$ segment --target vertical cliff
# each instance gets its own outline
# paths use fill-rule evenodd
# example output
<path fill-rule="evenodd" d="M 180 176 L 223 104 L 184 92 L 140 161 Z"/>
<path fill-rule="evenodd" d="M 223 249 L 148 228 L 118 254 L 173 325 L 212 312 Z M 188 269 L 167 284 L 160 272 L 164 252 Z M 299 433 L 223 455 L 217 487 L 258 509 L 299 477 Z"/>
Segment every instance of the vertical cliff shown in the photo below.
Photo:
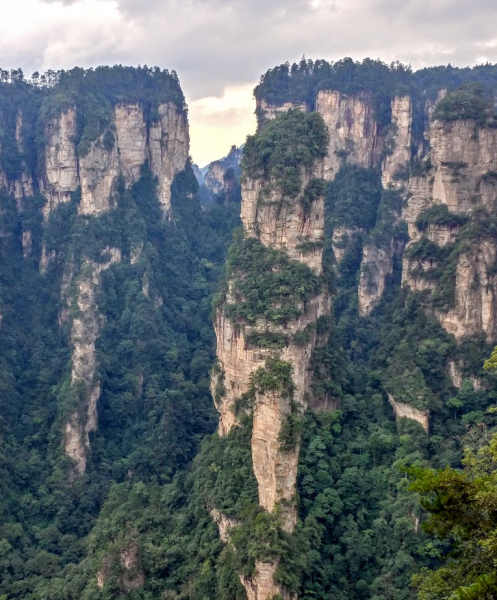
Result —
<path fill-rule="evenodd" d="M 327 137 L 322 119 L 315 113 L 308 115 L 294 109 L 262 127 L 261 132 L 248 140 L 244 155 L 242 189 L 242 212 L 243 232 L 230 251 L 225 287 L 216 310 L 217 363 L 212 382 L 213 395 L 220 415 L 219 435 L 227 436 L 245 412 L 254 416 L 251 443 L 252 464 L 258 487 L 259 505 L 267 512 L 278 516 L 278 524 L 284 531 L 293 532 L 297 519 L 296 490 L 297 466 L 300 442 L 297 423 L 312 394 L 311 357 L 318 341 L 316 328 L 319 319 L 329 314 L 330 300 L 322 275 L 322 255 L 324 228 L 323 168 Z M 286 592 L 274 578 L 280 559 L 257 561 L 253 574 L 240 577 L 250 599 L 259 600 Z M 262 150 L 267 143 L 272 153 L 264 158 Z M 307 158 L 301 158 L 301 150 L 310 149 Z M 277 139 L 283 139 L 284 150 Z"/>
<path fill-rule="evenodd" d="M 457 91 L 440 102 L 435 110 L 429 132 L 430 152 L 424 163 L 424 173 L 412 177 L 409 185 L 411 193 L 404 213 L 409 227 L 410 242 L 405 254 L 403 280 L 414 290 L 430 290 L 430 305 L 441 325 L 459 341 L 474 335 L 482 335 L 489 343 L 497 340 L 496 317 L 497 308 L 493 292 L 494 287 L 495 241 L 492 224 L 496 208 L 496 181 L 493 174 L 496 168 L 497 139 L 494 128 L 483 120 L 476 119 L 464 114 L 454 116 L 447 112 Z M 477 103 L 479 98 L 473 97 L 472 102 Z"/>
<path fill-rule="evenodd" d="M 0 149 L 0 162 L 9 166 L 2 173 L 3 192 L 15 196 L 22 225 L 23 258 L 35 261 L 48 283 L 57 273 L 60 299 L 59 325 L 68 332 L 67 342 L 72 352 L 70 381 L 62 383 L 64 401 L 63 446 L 66 455 L 74 461 L 73 473 L 78 476 L 85 472 L 89 446 L 89 433 L 96 430 L 99 399 L 101 392 L 97 346 L 105 319 L 98 304 L 104 271 L 123 261 L 138 264 L 145 241 L 143 233 L 124 233 L 134 225 L 121 223 L 124 198 L 146 173 L 157 180 L 156 194 L 164 220 L 172 219 L 171 188 L 174 177 L 185 170 L 189 152 L 189 134 L 183 95 L 174 76 L 159 70 L 117 68 L 92 71 L 78 69 L 53 75 L 52 87 L 35 87 L 23 82 L 3 87 L 1 91 L 10 102 L 3 104 L 4 143 Z M 129 78 L 137 83 L 140 90 L 130 93 Z M 35 139 L 35 121 L 42 134 Z M 35 216 L 41 208 L 42 222 Z"/>

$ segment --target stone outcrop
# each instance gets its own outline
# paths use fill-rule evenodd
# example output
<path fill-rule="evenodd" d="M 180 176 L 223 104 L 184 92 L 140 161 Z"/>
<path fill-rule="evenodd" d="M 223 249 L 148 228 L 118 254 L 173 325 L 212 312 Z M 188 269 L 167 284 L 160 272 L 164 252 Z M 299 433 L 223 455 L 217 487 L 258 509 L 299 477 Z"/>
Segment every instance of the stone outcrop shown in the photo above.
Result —
<path fill-rule="evenodd" d="M 424 290 L 437 291 L 438 281 L 429 275 L 431 271 L 439 266 L 435 260 L 409 258 L 409 249 L 425 237 L 439 247 L 456 246 L 459 242 L 460 226 L 457 221 L 447 224 L 430 224 L 423 232 L 417 229 L 416 220 L 422 212 L 438 205 L 446 206 L 449 213 L 473 220 L 478 211 L 485 210 L 492 215 L 497 207 L 497 178 L 493 175 L 497 170 L 497 133 L 494 129 L 480 126 L 472 119 L 452 121 L 434 121 L 431 125 L 429 135 L 430 151 L 429 162 L 425 159 L 425 174 L 412 177 L 409 183 L 409 196 L 404 213 L 410 239 L 403 265 L 403 282 L 415 291 Z M 494 240 L 479 235 L 470 240 L 456 258 L 454 273 L 454 299 L 451 306 L 436 310 L 435 314 L 442 326 L 459 340 L 474 334 L 484 334 L 488 342 L 497 341 L 497 300 L 494 293 L 496 277 L 493 273 L 496 256 Z"/>
<path fill-rule="evenodd" d="M 368 316 L 374 308 L 378 305 L 386 288 L 388 277 L 392 275 L 393 269 L 394 248 L 392 243 L 385 248 L 379 247 L 373 243 L 366 245 L 363 250 L 363 256 L 361 266 L 360 279 L 358 289 L 358 305 L 360 316 Z"/>
<path fill-rule="evenodd" d="M 280 114 L 294 108 L 302 111 L 303 112 L 308 112 L 308 106 L 304 103 L 299 103 L 297 104 L 289 102 L 278 104 L 271 104 L 262 99 L 257 100 L 256 113 L 259 127 L 263 125 L 266 121 L 275 119 Z"/>
<path fill-rule="evenodd" d="M 392 406 L 396 419 L 405 418 L 418 422 L 428 434 L 429 431 L 429 410 L 421 410 L 414 407 L 409 404 L 397 402 L 389 393 L 389 401 Z"/>
<path fill-rule="evenodd" d="M 468 251 L 460 256 L 456 268 L 455 293 L 455 306 L 446 312 L 436 311 L 436 315 L 444 329 L 455 336 L 458 340 L 475 333 L 484 333 L 488 342 L 492 344 L 497 338 L 497 274 L 491 275 L 497 256 L 497 249 L 494 242 L 489 240 L 483 240 Z"/>
<path fill-rule="evenodd" d="M 111 209 L 113 205 L 112 196 L 115 181 L 119 173 L 118 148 L 114 142 L 111 147 L 107 147 L 105 140 L 106 134 L 102 134 L 98 139 L 91 143 L 89 152 L 79 159 L 79 182 L 81 186 L 81 201 L 78 210 L 79 214 L 96 216 Z"/>
<path fill-rule="evenodd" d="M 75 143 L 77 129 L 76 112 L 75 108 L 70 108 L 61 113 L 59 117 L 48 124 L 45 129 L 45 151 L 44 156 L 45 162 L 44 175 L 40 181 L 40 189 L 48 201 L 44 208 L 45 220 L 53 210 L 62 202 L 69 202 L 72 193 L 76 190 L 79 184 L 78 171 L 78 164 Z"/>
<path fill-rule="evenodd" d="M 69 108 L 45 128 L 44 173 L 40 180 L 40 189 L 47 199 L 44 214 L 46 220 L 59 203 L 69 201 L 72 194 L 81 186 L 81 200 L 78 210 L 81 215 L 97 215 L 111 209 L 113 205 L 113 193 L 118 175 L 123 175 L 127 185 L 131 185 L 139 179 L 141 168 L 147 160 L 158 181 L 158 195 L 166 216 L 171 214 L 171 185 L 175 175 L 185 167 L 189 152 L 189 136 L 186 115 L 171 103 L 162 104 L 158 108 L 156 121 L 148 124 L 141 104 L 122 104 L 116 105 L 113 124 L 90 144 L 86 152 L 79 156 L 76 147 L 77 119 L 76 108 Z"/>
<path fill-rule="evenodd" d="M 71 388 L 77 400 L 77 405 L 66 422 L 64 428 L 64 446 L 66 455 L 74 461 L 73 471 L 76 476 L 85 473 L 88 452 L 90 447 L 89 433 L 97 428 L 97 404 L 100 394 L 100 383 L 96 377 L 97 366 L 95 345 L 103 324 L 103 317 L 98 311 L 96 295 L 101 284 L 100 276 L 103 271 L 121 260 L 121 251 L 112 247 L 104 251 L 107 261 L 99 263 L 86 259 L 82 266 L 81 271 L 76 281 L 76 295 L 75 301 L 76 315 L 73 319 L 71 332 L 72 356 Z"/>
<path fill-rule="evenodd" d="M 171 185 L 175 175 L 184 169 L 189 155 L 189 135 L 188 124 L 185 114 L 179 111 L 173 103 L 161 104 L 158 109 L 159 119 L 150 125 L 149 136 L 149 144 L 150 164 L 152 171 L 159 181 L 158 192 L 160 202 L 166 215 L 171 215 Z"/>
<path fill-rule="evenodd" d="M 324 172 L 326 180 L 332 180 L 344 161 L 367 168 L 379 165 L 383 141 L 373 114 L 373 105 L 370 93 L 364 92 L 352 95 L 348 95 L 338 91 L 329 91 L 323 90 L 318 93 L 316 101 L 316 110 L 323 118 L 329 133 L 329 151 L 324 163 Z"/>
<path fill-rule="evenodd" d="M 315 326 L 316 320 L 330 313 L 330 299 L 326 292 L 318 293 L 301 307 L 301 316 L 279 326 L 260 317 L 253 326 L 232 320 L 226 316 L 226 307 L 237 301 L 233 295 L 234 282 L 230 281 L 225 299 L 217 309 L 215 324 L 218 364 L 212 378 L 212 392 L 220 415 L 219 435 L 227 435 L 236 424 L 235 403 L 244 394 L 253 393 L 253 429 L 251 445 L 253 469 L 258 485 L 259 504 L 268 512 L 273 512 L 277 506 L 281 512 L 281 527 L 291 533 L 297 521 L 296 500 L 296 486 L 299 440 L 289 448 L 282 448 L 281 436 L 287 420 L 296 411 L 307 407 L 311 390 L 312 376 L 309 368 L 312 352 L 318 342 Z M 242 219 L 245 238 L 255 238 L 265 246 L 279 250 L 290 258 L 304 264 L 318 276 L 322 271 L 322 249 L 324 233 L 324 197 L 315 198 L 308 211 L 304 210 L 301 195 L 312 177 L 322 177 L 323 165 L 322 161 L 311 171 L 302 173 L 300 194 L 294 198 L 284 197 L 274 182 L 246 177 L 242 186 Z M 287 595 L 285 590 L 273 581 L 277 565 L 276 561 L 271 563 L 258 563 L 253 577 L 241 579 L 250 600 L 264 600 L 277 594 Z M 268 362 L 275 357 L 291 367 L 292 389 L 264 390 L 254 385 L 253 374 L 268 367 Z M 278 351 L 252 345 L 246 340 L 249 334 L 266 332 L 285 336 L 287 343 Z M 309 332 L 299 344 L 294 335 L 305 331 Z"/>
<path fill-rule="evenodd" d="M 399 188 L 403 187 L 404 183 L 399 176 L 402 171 L 406 172 L 409 166 L 411 156 L 412 104 L 410 96 L 397 96 L 392 100 L 391 107 L 392 113 L 390 131 L 385 141 L 385 146 L 390 149 L 383 161 L 382 168 L 382 183 L 384 188 L 391 186 Z"/>

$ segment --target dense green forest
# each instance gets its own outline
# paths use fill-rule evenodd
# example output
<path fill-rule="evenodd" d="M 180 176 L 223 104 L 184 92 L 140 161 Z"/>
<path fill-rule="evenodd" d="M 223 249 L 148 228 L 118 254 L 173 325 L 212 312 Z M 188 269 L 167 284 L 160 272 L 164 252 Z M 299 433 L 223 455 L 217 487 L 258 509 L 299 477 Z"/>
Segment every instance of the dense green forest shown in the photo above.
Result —
<path fill-rule="evenodd" d="M 344 164 L 326 190 L 325 275 L 333 296 L 333 315 L 319 323 L 330 339 L 314 356 L 316 392 L 331 394 L 339 409 L 329 412 L 306 411 L 297 424 L 302 434 L 298 476 L 299 521 L 293 535 L 281 530 L 278 514 L 266 514 L 259 506 L 250 450 L 251 416 L 222 439 L 215 433 L 217 418 L 208 383 L 215 356 L 211 306 L 229 268 L 251 273 L 238 290 L 247 300 L 236 305 L 232 316 L 249 320 L 259 312 L 282 322 L 323 283 L 308 270 L 253 241 L 243 242 L 233 233 L 239 224 L 239 184 L 229 202 L 223 194 L 201 209 L 198 186 L 189 162 L 172 184 L 172 220 L 164 219 L 157 196 L 157 181 L 146 162 L 133 186 L 118 178 L 114 209 L 98 217 L 78 215 L 79 189 L 43 223 L 44 198 L 36 185 L 45 124 L 69 106 L 78 105 L 76 147 L 80 157 L 109 126 L 113 107 L 123 101 L 139 103 L 152 123 L 161 102 L 169 101 L 186 110 L 176 73 L 155 69 L 114 67 L 34 75 L 28 82 L 20 71 L 0 71 L 0 167 L 10 182 L 27 169 L 35 181 L 34 195 L 18 200 L 4 188 L 0 194 L 0 600 L 90 600 L 131 599 L 245 600 L 246 594 L 236 573 L 250 576 L 256 561 L 280 557 L 276 579 L 303 600 L 388 600 L 464 598 L 494 598 L 495 440 L 488 444 L 495 426 L 496 368 L 482 369 L 493 345 L 477 336 L 458 344 L 423 307 L 423 298 L 401 287 L 401 251 L 395 253 L 393 271 L 380 305 L 366 318 L 359 316 L 357 292 L 363 246 L 372 240 L 379 245 L 393 239 L 400 249 L 408 240 L 405 225 L 398 219 L 403 203 L 398 191 L 382 189 L 379 169 Z M 489 65 L 468 69 L 440 67 L 413 72 L 405 65 L 346 59 L 338 62 L 308 61 L 274 68 L 264 75 L 254 94 L 272 103 L 305 102 L 312 108 L 320 88 L 372 93 L 379 122 L 388 123 L 392 95 L 408 91 L 415 98 L 435 98 L 440 89 L 450 89 L 437 117 L 445 119 L 476 118 L 490 125 L 488 96 L 497 83 L 497 67 Z M 86 473 L 74 481 L 68 475 L 71 466 L 62 449 L 62 424 L 76 398 L 70 383 L 70 325 L 59 324 L 60 290 L 67 263 L 81 269 L 84 256 L 103 263 L 108 247 L 120 248 L 124 260 L 103 272 L 97 307 L 106 320 L 96 346 L 101 395 Z M 306 166 L 325 153 L 325 134 L 316 114 L 302 120 L 294 111 L 247 140 L 243 174 L 270 177 L 292 195 L 299 174 L 294 161 Z M 434 223 L 456 223 L 466 244 L 481 234 L 494 236 L 494 220 L 472 221 L 440 209 L 421 213 L 419 231 Z M 452 302 L 454 260 L 462 248 L 449 248 L 438 258 L 438 278 L 448 283 L 433 301 L 437 307 Z M 430 412 L 430 435 L 415 421 L 395 420 L 387 395 Z M 359 230 L 337 266 L 331 237 L 338 225 Z M 231 545 L 223 543 L 210 512 L 214 505 L 235 522 Z M 461 361 L 464 379 L 461 389 L 454 388 L 445 368 L 449 359 Z M 272 285 L 286 288 L 284 305 L 272 306 Z M 57 256 L 44 273 L 39 272 L 42 249 Z M 23 115 L 21 152 L 16 139 L 16 118 L 20 107 Z M 250 343 L 279 347 L 286 340 L 263 338 Z M 31 231 L 31 251 L 27 256 L 21 241 L 25 230 Z M 429 258 L 436 249 L 420 245 L 410 251 Z M 462 481 L 466 496 L 456 498 L 456 513 L 445 499 L 459 493 Z M 132 263 L 129 253 L 139 243 L 144 247 L 140 259 Z M 305 153 L 291 134 L 314 143 Z M 132 570 L 123 568 L 123 552 L 134 556 Z M 466 595 L 451 596 L 456 586 L 474 587 Z M 276 283 L 271 271 L 276 261 L 281 269 Z M 476 375 L 482 383 L 477 389 L 471 381 Z M 106 582 L 97 587 L 97 572 Z"/>

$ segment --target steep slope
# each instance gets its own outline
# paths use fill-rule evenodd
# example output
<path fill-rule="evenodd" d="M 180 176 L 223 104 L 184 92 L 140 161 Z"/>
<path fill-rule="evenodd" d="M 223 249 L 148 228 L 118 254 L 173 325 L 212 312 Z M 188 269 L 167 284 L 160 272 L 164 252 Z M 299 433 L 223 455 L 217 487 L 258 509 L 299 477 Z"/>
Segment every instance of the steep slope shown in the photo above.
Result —
<path fill-rule="evenodd" d="M 242 196 L 243 236 L 231 250 L 225 290 L 216 311 L 217 363 L 212 385 L 216 406 L 220 413 L 219 434 L 225 436 L 238 423 L 237 413 L 247 411 L 253 414 L 251 450 L 260 506 L 269 513 L 279 512 L 279 525 L 287 532 L 293 532 L 297 517 L 295 499 L 299 442 L 297 424 L 300 414 L 310 402 L 312 380 L 310 362 L 317 343 L 317 322 L 329 314 L 330 300 L 322 280 L 322 245 L 324 232 L 323 161 L 327 136 L 321 119 L 316 115 L 306 116 L 299 111 L 291 111 L 269 125 L 257 137 L 248 139 L 244 154 Z M 261 599 L 283 593 L 282 587 L 273 581 L 278 562 L 272 562 L 257 561 L 252 577 L 241 577 L 249 598 Z M 305 148 L 309 153 L 307 160 L 298 159 Z"/>
<path fill-rule="evenodd" d="M 79 562 L 86 553 L 86 540 L 112 483 L 153 478 L 167 481 L 194 456 L 200 440 L 216 426 L 209 392 L 208 371 L 213 359 L 213 334 L 207 327 L 211 300 L 232 228 L 238 220 L 239 205 L 201 212 L 197 186 L 188 161 L 188 127 L 183 97 L 176 76 L 160 70 L 118 68 L 54 73 L 51 87 L 42 87 L 20 80 L 1 84 L 2 141 L 0 163 L 4 177 L 1 191 L 0 358 L 2 369 L 1 421 L 2 469 L 0 596 L 28 596 L 70 563 Z M 22 184 L 29 179 L 33 187 L 22 192 Z M 23 508 L 18 498 L 31 498 Z"/>
<path fill-rule="evenodd" d="M 439 68 L 413 73 L 403 65 L 345 59 L 336 63 L 304 61 L 271 69 L 256 90 L 260 129 L 247 143 L 243 167 L 242 229 L 236 234 L 214 304 L 215 340 L 209 306 L 241 205 L 220 196 L 211 206 L 200 208 L 197 183 L 185 155 L 186 133 L 182 97 L 175 75 L 148 69 L 102 69 L 51 74 L 51 87 L 30 84 L 18 77 L 0 87 L 2 103 L 0 221 L 0 441 L 0 594 L 12 598 L 87 600 L 170 598 L 237 600 L 277 598 L 356 600 L 412 600 L 411 576 L 424 566 L 437 568 L 449 545 L 426 537 L 420 525 L 425 516 L 405 477 L 404 467 L 460 467 L 462 442 L 493 424 L 485 410 L 495 402 L 495 375 L 482 373 L 480 365 L 494 342 L 494 119 L 491 100 L 497 69 L 489 65 L 472 69 Z M 457 88 L 468 81 L 481 81 L 482 87 Z"/>

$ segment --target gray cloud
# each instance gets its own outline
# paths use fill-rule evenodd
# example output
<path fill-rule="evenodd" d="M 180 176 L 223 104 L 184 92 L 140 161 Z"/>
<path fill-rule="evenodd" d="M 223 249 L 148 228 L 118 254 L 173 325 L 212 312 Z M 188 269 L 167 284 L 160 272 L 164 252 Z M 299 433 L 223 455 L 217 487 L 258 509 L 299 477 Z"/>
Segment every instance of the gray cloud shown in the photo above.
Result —
<path fill-rule="evenodd" d="M 286 60 L 297 60 L 304 53 L 309 57 L 336 59 L 348 55 L 358 58 L 369 56 L 391 60 L 397 59 L 421 66 L 430 63 L 472 63 L 483 54 L 493 61 L 497 58 L 496 48 L 482 49 L 482 44 L 491 42 L 495 35 L 497 4 L 494 0 L 476 0 L 469 5 L 466 0 L 337 0 L 320 8 L 318 0 L 145 0 L 115 0 L 120 28 L 128 26 L 129 30 L 109 36 L 105 43 L 78 45 L 70 42 L 64 59 L 85 64 L 120 62 L 155 64 L 175 68 L 193 98 L 220 93 L 227 84 L 238 84 L 254 81 L 269 67 Z M 25 39 L 17 55 L 24 63 L 31 47 L 34 57 L 38 48 Z M 68 8 L 74 8 L 86 0 L 62 0 Z M 93 3 L 98 14 L 98 6 L 109 5 L 111 0 Z M 49 58 L 55 54 L 44 47 L 45 56 Z M 51 5 L 56 0 L 42 0 Z"/>
<path fill-rule="evenodd" d="M 189 102 L 210 96 L 221 96 L 226 87 L 256 83 L 260 75 L 270 67 L 288 60 L 299 60 L 301 56 L 334 60 L 347 56 L 380 58 L 388 62 L 398 60 L 412 64 L 414 68 L 435 64 L 467 65 L 483 60 L 497 62 L 497 3 L 493 0 L 385 0 L 61 0 L 17 0 L 4 11 L 4 25 L 0 24 L 0 54 L 4 68 L 21 66 L 27 72 L 48 68 L 69 68 L 77 64 L 85 67 L 113 63 L 157 65 L 177 70 Z M 232 121 L 234 112 L 226 113 L 226 128 Z M 18 10 L 18 21 L 10 19 L 10 12 Z"/>

